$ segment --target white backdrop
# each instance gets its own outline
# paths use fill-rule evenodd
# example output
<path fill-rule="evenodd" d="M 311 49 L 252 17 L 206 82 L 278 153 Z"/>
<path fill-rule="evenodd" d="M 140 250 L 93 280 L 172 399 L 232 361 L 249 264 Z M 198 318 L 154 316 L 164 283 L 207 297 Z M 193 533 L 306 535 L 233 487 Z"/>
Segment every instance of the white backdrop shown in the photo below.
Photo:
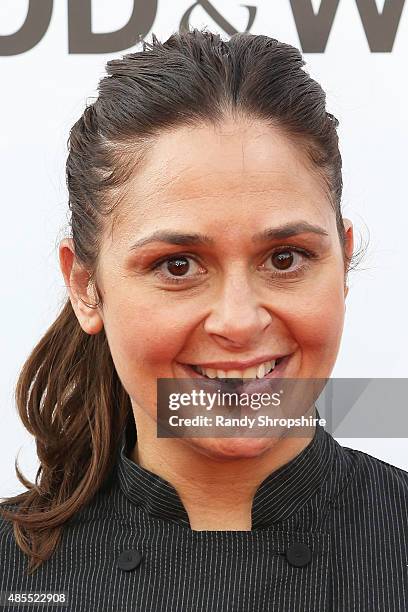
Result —
<path fill-rule="evenodd" d="M 20 423 L 12 397 L 19 370 L 31 350 L 53 320 L 65 296 L 65 289 L 58 265 L 57 245 L 66 228 L 68 210 L 64 174 L 68 130 L 83 110 L 88 97 L 93 96 L 107 60 L 127 52 L 130 48 L 110 53 L 68 53 L 68 1 L 54 0 L 51 20 L 43 38 L 32 48 L 23 53 L 1 56 L 0 140 L 2 233 L 1 238 L 1 361 L 0 496 L 6 496 L 24 490 L 13 473 L 16 455 L 24 473 L 34 479 L 38 464 L 33 440 Z M 392 51 L 374 52 L 370 49 L 356 0 L 340 0 L 324 52 L 305 52 L 308 69 L 326 90 L 329 110 L 339 118 L 345 182 L 343 202 L 344 215 L 351 218 L 363 241 L 369 239 L 368 251 L 359 271 L 351 273 L 343 343 L 332 377 L 408 377 L 408 366 L 405 348 L 408 341 L 408 284 L 406 242 L 408 222 L 406 145 L 408 137 L 407 101 L 408 8 L 402 10 Z M 248 0 L 257 12 L 250 32 L 270 35 L 299 47 L 301 43 L 289 0 Z M 192 9 L 190 23 L 222 32 L 215 10 L 233 27 L 244 31 L 248 21 L 248 10 L 237 0 L 213 0 L 199 3 Z M 92 32 L 111 32 L 126 26 L 136 2 L 148 4 L 148 0 L 81 0 L 92 5 Z M 338 439 L 341 444 L 358 448 L 408 470 L 406 438 L 395 439 Z M 152 30 L 162 40 L 178 28 L 182 16 L 193 4 L 192 0 L 160 0 Z M 26 20 L 29 0 L 3 0 L 0 4 L 0 37 L 16 33 Z M 365 0 L 364 4 L 381 13 L 385 0 Z M 335 0 L 313 0 L 312 5 L 316 14 L 321 4 L 334 5 Z M 393 11 L 402 0 L 386 0 Z M 379 19 L 377 29 L 385 25 Z"/>

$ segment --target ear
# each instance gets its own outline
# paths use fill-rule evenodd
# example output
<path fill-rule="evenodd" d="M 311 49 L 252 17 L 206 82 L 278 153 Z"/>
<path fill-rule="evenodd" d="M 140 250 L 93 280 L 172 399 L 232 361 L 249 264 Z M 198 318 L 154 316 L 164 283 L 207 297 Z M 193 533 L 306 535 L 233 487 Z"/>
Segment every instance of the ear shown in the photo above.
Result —
<path fill-rule="evenodd" d="M 59 256 L 60 266 L 69 295 L 72 306 L 78 320 L 83 330 L 90 335 L 99 333 L 103 327 L 103 321 L 99 307 L 95 306 L 96 302 L 95 292 L 89 282 L 90 275 L 88 271 L 76 260 L 73 242 L 71 238 L 64 238 L 59 245 Z"/>
<path fill-rule="evenodd" d="M 353 254 L 354 246 L 353 224 L 352 224 L 351 220 L 347 219 L 348 218 L 343 218 L 343 222 L 345 233 L 345 254 L 348 260 L 351 260 Z M 345 297 L 346 299 L 349 289 L 346 283 L 347 279 L 347 271 L 346 269 L 345 286 Z"/>

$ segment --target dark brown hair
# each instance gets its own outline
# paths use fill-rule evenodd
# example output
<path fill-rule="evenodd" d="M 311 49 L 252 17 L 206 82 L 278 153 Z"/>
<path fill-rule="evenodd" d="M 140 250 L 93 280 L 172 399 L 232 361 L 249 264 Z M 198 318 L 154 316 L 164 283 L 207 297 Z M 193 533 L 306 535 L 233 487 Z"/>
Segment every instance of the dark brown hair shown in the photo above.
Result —
<path fill-rule="evenodd" d="M 194 30 L 175 33 L 163 44 L 153 36 L 152 43 L 143 43 L 142 50 L 108 62 L 107 75 L 100 81 L 97 99 L 89 105 L 70 131 L 66 174 L 71 215 L 70 226 L 77 260 L 90 272 L 90 283 L 95 281 L 102 230 L 107 218 L 112 219 L 125 185 L 150 143 L 163 131 L 179 126 L 222 121 L 228 115 L 241 115 L 263 120 L 280 128 L 303 148 L 315 170 L 322 175 L 336 217 L 339 238 L 344 250 L 344 230 L 341 211 L 342 177 L 336 118 L 326 111 L 325 94 L 320 85 L 307 74 L 301 54 L 296 48 L 262 35 L 236 34 L 226 41 L 211 32 Z M 24 364 L 16 386 L 16 401 L 23 424 L 35 438 L 40 465 L 34 484 L 27 481 L 16 465 L 16 475 L 28 490 L 3 502 L 2 516 L 13 523 L 16 542 L 28 556 L 30 573 L 51 556 L 59 541 L 64 524 L 92 498 L 111 474 L 121 435 L 126 424 L 134 424 L 130 400 L 117 375 L 104 331 L 89 336 L 81 328 L 68 298 L 59 315 Z"/>

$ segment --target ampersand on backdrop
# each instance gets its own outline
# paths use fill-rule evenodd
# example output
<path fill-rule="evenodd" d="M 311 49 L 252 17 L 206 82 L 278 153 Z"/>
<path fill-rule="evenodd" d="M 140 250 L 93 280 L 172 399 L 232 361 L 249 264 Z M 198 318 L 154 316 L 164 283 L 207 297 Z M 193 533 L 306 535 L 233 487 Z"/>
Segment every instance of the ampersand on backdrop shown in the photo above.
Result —
<path fill-rule="evenodd" d="M 243 30 L 238 30 L 228 22 L 214 6 L 207 0 L 197 0 L 183 15 L 180 22 L 180 28 L 188 30 L 190 26 L 190 17 L 193 11 L 197 6 L 201 6 L 208 14 L 224 31 L 224 32 L 230 36 Z M 244 32 L 249 32 L 254 22 L 256 14 L 257 6 L 241 5 L 248 10 L 248 22 Z"/>

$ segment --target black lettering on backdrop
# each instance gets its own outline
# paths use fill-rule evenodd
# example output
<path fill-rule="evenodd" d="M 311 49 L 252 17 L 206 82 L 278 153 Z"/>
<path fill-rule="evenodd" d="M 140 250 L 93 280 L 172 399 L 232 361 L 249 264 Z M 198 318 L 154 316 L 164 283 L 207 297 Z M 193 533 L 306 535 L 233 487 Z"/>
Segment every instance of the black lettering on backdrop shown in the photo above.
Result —
<path fill-rule="evenodd" d="M 308 53 L 321 53 L 325 51 L 329 35 L 331 31 L 339 3 L 339 0 L 322 0 L 318 12 L 315 14 L 311 0 L 290 0 L 292 10 L 299 38 L 303 52 Z"/>
<path fill-rule="evenodd" d="M 92 0 L 68 0 L 68 45 L 69 53 L 111 53 L 131 48 L 148 34 L 153 26 L 157 11 L 158 0 L 133 0 L 133 8 L 131 16 L 126 25 L 115 31 L 100 33 L 92 33 Z M 297 29 L 301 48 L 304 53 L 324 53 L 333 26 L 340 0 L 321 0 L 319 10 L 315 13 L 311 0 L 289 0 Z M 385 0 L 383 10 L 379 11 L 375 0 L 355 0 L 368 43 L 371 52 L 391 52 L 394 44 L 404 6 L 406 0 Z M 0 35 L 0 56 L 10 56 L 23 53 L 31 49 L 42 40 L 50 24 L 53 8 L 53 0 L 28 0 L 28 7 L 25 21 L 18 31 L 9 35 Z M 191 5 L 181 18 L 180 27 L 185 29 L 190 27 L 190 20 L 193 10 L 200 5 L 216 23 L 230 36 L 239 31 L 207 0 L 198 0 Z M 248 12 L 248 21 L 244 32 L 250 31 L 255 19 L 257 7 L 248 5 L 242 5 Z"/>
<path fill-rule="evenodd" d="M 53 0 L 29 0 L 29 2 L 26 19 L 20 29 L 16 32 L 10 35 L 0 35 L 0 55 L 5 56 L 17 55 L 25 52 L 31 49 L 40 42 L 47 30 L 50 22 L 53 8 Z"/>
<path fill-rule="evenodd" d="M 321 53 L 325 50 L 340 0 L 322 0 L 318 12 L 314 12 L 311 0 L 290 0 L 292 10 L 303 53 Z M 360 16 L 371 52 L 391 52 L 393 47 L 405 2 L 405 0 L 385 0 L 383 11 L 379 12 L 375 0 L 356 0 Z"/>
<path fill-rule="evenodd" d="M 118 30 L 104 33 L 93 33 L 91 25 L 92 7 L 92 0 L 68 0 L 68 25 L 69 53 L 110 53 L 127 49 L 133 46 L 148 34 L 153 25 L 157 10 L 157 0 L 134 0 L 132 14 L 127 24 Z"/>
<path fill-rule="evenodd" d="M 201 6 L 216 23 L 230 36 L 231 36 L 239 31 L 234 28 L 216 9 L 208 0 L 199 0 L 193 4 L 183 15 L 180 22 L 180 28 L 189 30 L 190 24 L 190 17 L 193 11 L 197 6 Z M 249 32 L 254 22 L 257 10 L 256 6 L 242 5 L 249 10 L 248 20 L 247 25 L 244 31 Z"/>
<path fill-rule="evenodd" d="M 385 0 L 382 14 L 378 10 L 375 0 L 356 0 L 357 5 L 371 52 L 391 52 L 393 47 L 405 2 L 405 0 Z"/>

